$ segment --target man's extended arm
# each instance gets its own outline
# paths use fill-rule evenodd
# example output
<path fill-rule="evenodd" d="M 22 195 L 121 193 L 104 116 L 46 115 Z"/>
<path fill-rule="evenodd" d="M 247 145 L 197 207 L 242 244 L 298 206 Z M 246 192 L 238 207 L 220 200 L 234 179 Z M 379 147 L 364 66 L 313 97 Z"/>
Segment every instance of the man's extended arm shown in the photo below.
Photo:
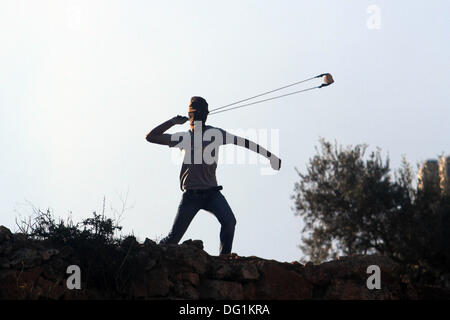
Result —
<path fill-rule="evenodd" d="M 178 115 L 178 116 L 172 118 L 172 119 L 168 120 L 161 124 L 156 127 L 149 132 L 146 137 L 146 140 L 152 143 L 160 144 L 165 145 L 169 145 L 170 141 L 171 141 L 170 136 L 170 134 L 166 134 L 163 132 L 165 132 L 173 126 L 177 124 L 183 124 L 187 121 L 190 120 L 186 117 L 182 116 Z"/>
<path fill-rule="evenodd" d="M 275 170 L 280 170 L 281 164 L 281 159 L 280 159 L 269 151 L 264 148 L 258 144 L 248 139 L 233 135 L 227 134 L 229 135 L 228 139 L 231 139 L 231 142 L 236 145 L 244 147 L 261 155 L 265 157 L 270 160 L 271 167 Z"/>

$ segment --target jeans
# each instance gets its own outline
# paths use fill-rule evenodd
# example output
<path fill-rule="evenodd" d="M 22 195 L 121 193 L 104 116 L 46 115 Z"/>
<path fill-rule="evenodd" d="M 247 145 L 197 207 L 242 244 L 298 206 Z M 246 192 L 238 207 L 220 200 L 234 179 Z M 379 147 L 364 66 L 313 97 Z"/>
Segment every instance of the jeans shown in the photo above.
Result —
<path fill-rule="evenodd" d="M 234 215 L 230 207 L 225 198 L 220 191 L 214 190 L 210 190 L 197 193 L 184 192 L 171 230 L 168 236 L 162 239 L 159 243 L 166 244 L 176 244 L 180 241 L 194 217 L 201 208 L 213 214 L 217 218 L 221 225 L 220 236 L 220 254 L 227 254 L 231 253 L 232 245 L 236 222 Z"/>

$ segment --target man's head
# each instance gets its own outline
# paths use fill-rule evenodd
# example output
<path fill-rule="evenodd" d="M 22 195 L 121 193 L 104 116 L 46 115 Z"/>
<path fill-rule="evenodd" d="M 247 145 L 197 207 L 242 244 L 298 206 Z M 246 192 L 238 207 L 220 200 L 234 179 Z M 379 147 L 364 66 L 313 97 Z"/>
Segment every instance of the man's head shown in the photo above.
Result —
<path fill-rule="evenodd" d="M 194 127 L 194 122 L 196 121 L 200 121 L 204 124 L 206 121 L 209 112 L 208 109 L 208 104 L 204 98 L 196 96 L 192 97 L 189 105 L 188 116 L 189 114 L 190 126 L 192 130 Z"/>

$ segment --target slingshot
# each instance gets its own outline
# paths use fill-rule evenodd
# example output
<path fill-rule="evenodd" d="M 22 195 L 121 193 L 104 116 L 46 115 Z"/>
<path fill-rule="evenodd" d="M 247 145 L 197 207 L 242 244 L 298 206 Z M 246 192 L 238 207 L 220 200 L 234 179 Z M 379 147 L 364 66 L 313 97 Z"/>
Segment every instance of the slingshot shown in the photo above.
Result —
<path fill-rule="evenodd" d="M 317 76 L 300 81 L 269 91 L 238 101 L 210 110 L 209 115 L 211 115 L 236 109 L 241 108 L 260 103 L 280 98 L 300 93 L 308 91 L 315 89 L 319 89 L 328 86 L 334 82 L 332 75 L 328 73 L 324 73 Z M 231 106 L 263 96 L 268 94 L 288 88 L 317 78 L 323 78 L 323 82 L 321 85 L 308 88 L 273 97 L 252 102 L 230 108 Z"/>

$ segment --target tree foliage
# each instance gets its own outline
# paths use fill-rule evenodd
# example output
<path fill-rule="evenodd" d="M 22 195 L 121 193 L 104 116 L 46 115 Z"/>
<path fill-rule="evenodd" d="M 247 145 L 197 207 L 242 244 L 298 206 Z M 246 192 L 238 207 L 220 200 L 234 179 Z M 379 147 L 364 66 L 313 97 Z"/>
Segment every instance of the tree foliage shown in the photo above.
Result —
<path fill-rule="evenodd" d="M 300 247 L 309 259 L 315 263 L 335 258 L 339 255 L 349 255 L 374 253 L 386 255 L 398 262 L 432 274 L 434 278 L 438 278 L 450 268 L 449 233 L 450 200 L 439 188 L 422 190 L 417 190 L 413 185 L 414 171 L 404 158 L 400 169 L 392 174 L 389 164 L 389 158 L 383 159 L 380 148 L 369 153 L 367 145 L 350 146 L 345 148 L 321 139 L 320 148 L 316 148 L 316 154 L 308 163 L 306 173 L 298 172 L 300 179 L 295 185 L 293 198 L 295 202 L 295 213 L 304 219 L 303 243 Z"/>

